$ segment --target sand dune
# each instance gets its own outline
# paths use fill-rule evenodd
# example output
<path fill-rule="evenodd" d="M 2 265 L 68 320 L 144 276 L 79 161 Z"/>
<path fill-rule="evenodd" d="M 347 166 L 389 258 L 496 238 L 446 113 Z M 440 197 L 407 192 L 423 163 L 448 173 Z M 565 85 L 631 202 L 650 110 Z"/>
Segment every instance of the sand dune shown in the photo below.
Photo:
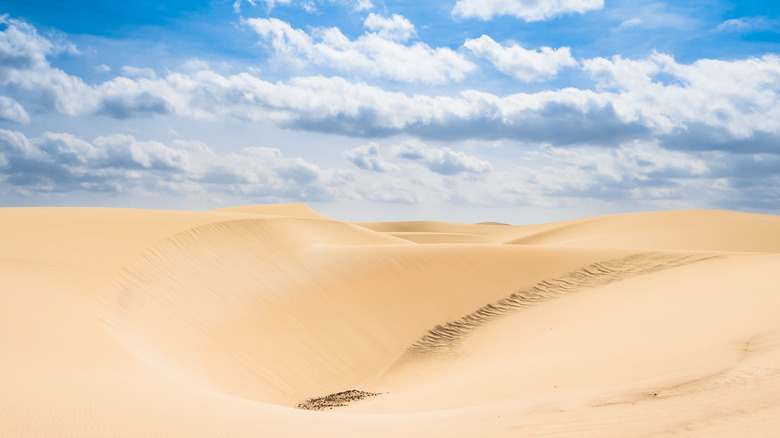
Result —
<path fill-rule="evenodd" d="M 478 234 L 464 233 L 432 232 L 392 232 L 386 234 L 416 243 L 430 244 L 431 243 L 500 243 L 489 237 Z"/>
<path fill-rule="evenodd" d="M 331 220 L 300 204 L 240 207 L 201 212 L 63 208 L 0 208 L 0 404 L 0 436 L 666 436 L 778 436 L 780 426 L 780 217 L 717 211 L 678 211 L 594 217 L 560 223 L 522 226 L 428 222 L 347 223 Z"/>
<path fill-rule="evenodd" d="M 211 211 L 220 212 L 229 212 L 242 213 L 256 215 L 263 215 L 307 218 L 316 219 L 329 219 L 323 216 L 304 204 L 273 204 L 271 205 L 255 205 L 232 207 L 217 209 Z"/>
<path fill-rule="evenodd" d="M 699 210 L 643 213 L 590 218 L 549 226 L 540 231 L 527 234 L 505 242 L 509 243 L 537 245 L 541 244 L 596 247 L 623 247 L 729 251 L 736 252 L 778 252 L 780 248 L 780 235 L 777 231 L 778 218 L 771 216 L 720 211 Z"/>

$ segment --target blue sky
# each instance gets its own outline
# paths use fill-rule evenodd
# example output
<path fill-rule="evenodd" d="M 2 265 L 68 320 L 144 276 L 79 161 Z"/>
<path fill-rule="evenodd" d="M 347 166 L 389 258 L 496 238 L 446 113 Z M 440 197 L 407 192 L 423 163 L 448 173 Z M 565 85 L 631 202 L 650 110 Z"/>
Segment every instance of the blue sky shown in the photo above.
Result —
<path fill-rule="evenodd" d="M 11 1 L 0 6 L 0 206 L 58 205 L 204 209 L 243 204 L 305 202 L 329 216 L 343 220 L 418 219 L 527 223 L 624 212 L 688 208 L 714 208 L 778 214 L 780 210 L 780 9 L 775 2 L 554 0 L 455 0 L 426 2 L 362 0 L 229 0 L 165 2 Z"/>

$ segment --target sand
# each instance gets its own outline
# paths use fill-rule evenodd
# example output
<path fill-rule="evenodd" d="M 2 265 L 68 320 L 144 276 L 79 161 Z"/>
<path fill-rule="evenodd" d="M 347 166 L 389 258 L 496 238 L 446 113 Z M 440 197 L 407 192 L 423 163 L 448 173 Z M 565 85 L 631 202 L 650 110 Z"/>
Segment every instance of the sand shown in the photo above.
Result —
<path fill-rule="evenodd" d="M 752 436 L 780 437 L 780 217 L 709 210 L 656 212 L 596 217 L 557 223 L 523 226 L 429 222 L 346 223 L 329 219 L 300 204 L 238 207 L 209 211 L 171 211 L 86 208 L 0 208 L 0 436 L 118 436 L 122 437 L 397 436 L 463 437 L 520 436 Z"/>

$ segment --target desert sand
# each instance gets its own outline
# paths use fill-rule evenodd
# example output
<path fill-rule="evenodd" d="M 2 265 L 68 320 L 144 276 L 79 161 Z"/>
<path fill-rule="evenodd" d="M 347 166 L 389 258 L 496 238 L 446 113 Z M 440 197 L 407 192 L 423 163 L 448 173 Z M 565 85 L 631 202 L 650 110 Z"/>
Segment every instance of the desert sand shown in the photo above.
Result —
<path fill-rule="evenodd" d="M 0 436 L 234 437 L 389 436 L 462 437 L 523 436 L 607 437 L 680 436 L 780 436 L 780 217 L 720 211 L 676 211 L 603 216 L 557 223 L 521 226 L 432 222 L 347 223 L 329 219 L 302 205 L 267 205 L 204 211 L 172 211 L 87 208 L 0 208 Z"/>

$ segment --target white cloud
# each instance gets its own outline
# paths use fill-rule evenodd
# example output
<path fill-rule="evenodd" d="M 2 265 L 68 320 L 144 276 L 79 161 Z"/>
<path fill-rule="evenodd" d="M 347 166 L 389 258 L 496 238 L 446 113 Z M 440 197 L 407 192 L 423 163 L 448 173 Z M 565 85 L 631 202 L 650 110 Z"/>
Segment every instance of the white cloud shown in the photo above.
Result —
<path fill-rule="evenodd" d="M 535 21 L 548 20 L 560 15 L 572 13 L 582 13 L 603 8 L 604 0 L 546 0 L 542 1 L 536 0 L 458 0 L 452 12 L 454 16 L 466 18 L 477 18 L 483 20 L 489 20 L 495 16 L 506 15 L 511 15 L 529 22 Z"/>
<path fill-rule="evenodd" d="M 309 184 L 318 180 L 322 172 L 320 167 L 314 164 L 308 162 L 298 157 L 290 160 L 284 165 L 277 168 L 277 173 L 284 178 L 294 183 L 304 184 Z"/>
<path fill-rule="evenodd" d="M 47 66 L 46 55 L 56 53 L 55 45 L 50 40 L 40 36 L 34 27 L 23 21 L 10 18 L 6 15 L 0 15 L 0 22 L 5 28 L 0 33 L 0 51 L 2 62 L 0 66 L 3 70 L 9 69 L 28 70 L 38 67 Z"/>
<path fill-rule="evenodd" d="M 0 129 L 0 145 L 2 145 L 2 152 L 5 153 L 6 157 L 10 154 L 17 155 L 27 158 L 34 158 L 41 157 L 42 153 L 36 148 L 32 144 L 24 134 L 18 131 L 13 131 L 2 129 Z"/>
<path fill-rule="evenodd" d="M 197 58 L 191 58 L 182 63 L 181 68 L 185 71 L 195 71 L 208 70 L 210 67 L 207 62 Z"/>
<path fill-rule="evenodd" d="M 717 26 L 716 30 L 720 32 L 727 31 L 742 31 L 747 30 L 753 27 L 751 22 L 744 18 L 739 18 L 735 19 L 730 19 L 725 21 Z"/>
<path fill-rule="evenodd" d="M 651 202 L 698 203 L 702 208 L 701 199 L 713 200 L 712 206 L 762 206 L 766 208 L 780 208 L 777 198 L 766 194 L 779 194 L 776 183 L 780 177 L 780 154 L 700 153 L 666 150 L 657 142 L 629 141 L 615 148 L 592 146 L 568 148 L 544 144 L 539 147 L 525 146 L 512 155 L 514 160 L 498 172 L 484 160 L 446 148 L 431 147 L 417 140 L 410 140 L 390 148 L 400 160 L 398 172 L 376 173 L 376 166 L 397 166 L 380 157 L 379 145 L 368 144 L 345 152 L 345 156 L 366 157 L 363 168 L 355 173 L 335 168 L 328 169 L 298 157 L 288 157 L 279 149 L 268 147 L 248 147 L 235 152 L 218 152 L 202 142 L 177 140 L 167 144 L 123 134 L 101 136 L 89 141 L 67 133 L 47 133 L 29 138 L 20 132 L 0 129 L 0 192 L 14 191 L 31 196 L 60 193 L 68 197 L 77 192 L 106 193 L 151 193 L 178 196 L 230 196 L 255 202 L 320 201 L 353 199 L 395 203 L 438 202 L 472 205 L 534 205 L 555 208 L 586 200 Z"/>
<path fill-rule="evenodd" d="M 447 147 L 441 148 L 433 148 L 428 146 L 422 142 L 415 140 L 411 140 L 402 143 L 394 148 L 396 156 L 409 160 L 418 161 L 423 163 L 433 172 L 444 175 L 454 175 L 464 173 L 486 173 L 492 171 L 492 166 L 488 162 L 466 154 L 462 152 L 457 152 Z"/>
<path fill-rule="evenodd" d="M 675 29 L 689 32 L 693 29 L 700 27 L 699 19 L 695 18 L 695 14 L 680 12 L 686 7 L 672 3 L 653 1 L 647 2 L 633 2 L 622 5 L 611 5 L 607 13 L 613 19 L 618 19 L 622 20 L 620 24 L 612 30 L 624 30 L 641 26 L 642 30 L 663 29 Z"/>
<path fill-rule="evenodd" d="M 639 26 L 639 25 L 643 24 L 643 20 L 640 18 L 635 17 L 624 21 L 619 25 L 619 29 L 626 29 Z"/>
<path fill-rule="evenodd" d="M 168 192 L 178 195 L 197 193 L 216 193 L 249 195 L 272 201 L 281 199 L 316 200 L 330 199 L 349 178 L 347 172 L 334 169 L 323 169 L 298 157 L 286 157 L 279 149 L 260 147 L 245 148 L 238 153 L 218 153 L 203 143 L 177 140 L 168 145 L 155 141 L 141 141 L 130 135 L 118 134 L 97 137 L 90 142 L 67 133 L 46 133 L 36 138 L 28 138 L 20 132 L 0 129 L 0 184 L 29 193 L 64 193 L 82 190 L 96 192 L 127 192 L 139 189 Z"/>
<path fill-rule="evenodd" d="M 708 163 L 693 154 L 682 152 L 665 150 L 655 143 L 632 141 L 613 149 L 596 147 L 560 148 L 547 145 L 522 153 L 521 160 L 522 164 L 510 172 L 497 172 L 495 185 L 499 196 L 518 199 L 530 204 L 546 207 L 558 207 L 572 199 L 582 198 L 624 202 L 632 200 L 643 201 L 697 199 L 713 180 Z M 708 199 L 718 199 L 716 194 Z"/>
<path fill-rule="evenodd" d="M 464 46 L 477 56 L 485 58 L 498 68 L 501 72 L 522 81 L 536 81 L 555 77 L 562 68 L 577 65 L 568 47 L 553 49 L 549 47 L 543 47 L 538 50 L 529 50 L 515 44 L 504 47 L 485 34 L 478 38 L 466 40 Z"/>
<path fill-rule="evenodd" d="M 717 26 L 716 30 L 719 32 L 751 32 L 767 30 L 777 26 L 780 22 L 761 16 L 757 16 L 755 17 L 743 17 L 727 20 Z"/>
<path fill-rule="evenodd" d="M 268 6 L 270 8 L 274 7 L 277 4 L 290 4 L 292 0 L 263 0 Z"/>
<path fill-rule="evenodd" d="M 302 4 L 302 7 L 307 13 L 312 14 L 317 12 L 318 10 L 316 6 L 312 0 L 308 0 Z"/>
<path fill-rule="evenodd" d="M 403 17 L 398 16 L 398 20 L 380 25 L 376 18 L 373 23 L 380 33 L 367 33 L 354 40 L 350 40 L 337 28 L 319 28 L 314 30 L 311 35 L 300 29 L 292 28 L 289 23 L 273 18 L 268 19 L 258 18 L 248 19 L 243 21 L 262 37 L 269 40 L 276 56 L 284 60 L 301 66 L 311 63 L 347 73 L 357 72 L 377 77 L 385 77 L 402 82 L 419 82 L 433 84 L 463 80 L 466 74 L 477 68 L 460 54 L 448 48 L 433 48 L 423 43 L 405 45 L 384 37 L 391 35 L 397 38 L 403 38 L 409 31 L 403 29 Z"/>
<path fill-rule="evenodd" d="M 360 168 L 377 172 L 398 171 L 399 167 L 387 161 L 381 153 L 380 146 L 376 143 L 372 142 L 367 144 L 362 145 L 344 152 L 343 156 Z"/>
<path fill-rule="evenodd" d="M 468 90 L 452 96 L 409 95 L 335 77 L 328 78 L 320 76 L 294 78 L 286 82 L 269 82 L 247 73 L 225 76 L 209 71 L 200 71 L 188 74 L 174 73 L 154 80 L 119 77 L 74 95 L 71 102 L 82 102 L 78 112 L 96 111 L 120 119 L 152 115 L 174 115 L 187 118 L 217 120 L 234 119 L 249 120 L 314 131 L 347 133 L 351 135 L 382 136 L 402 132 L 440 138 L 512 138 L 535 142 L 547 141 L 554 144 L 593 143 L 608 145 L 637 137 L 693 135 L 696 126 L 709 126 L 714 133 L 723 132 L 721 144 L 701 143 L 701 148 L 723 148 L 733 139 L 749 140 L 757 135 L 779 136 L 778 74 L 780 59 L 774 56 L 738 61 L 702 61 L 689 65 L 678 64 L 664 54 L 642 60 L 606 59 L 599 58 L 585 61 L 585 68 L 599 85 L 598 92 L 571 88 L 533 93 L 519 93 L 501 97 L 490 93 Z M 54 101 L 66 101 L 68 94 L 63 92 Z"/>
<path fill-rule="evenodd" d="M 553 145 L 596 144 L 612 147 L 633 139 L 659 139 L 667 148 L 723 150 L 733 148 L 754 152 L 777 150 L 780 133 L 780 59 L 777 55 L 724 61 L 703 59 L 690 64 L 677 63 L 671 56 L 656 53 L 643 59 L 597 58 L 582 61 L 583 69 L 594 79 L 596 90 L 569 88 L 501 96 L 477 90 L 465 90 L 451 95 L 416 94 L 412 95 L 339 77 L 307 76 L 272 83 L 250 73 L 226 75 L 205 69 L 187 73 L 169 72 L 163 77 L 117 77 L 94 86 L 49 65 L 47 58 L 54 46 L 25 23 L 5 19 L 7 26 L 0 34 L 0 56 L 8 60 L 0 68 L 0 83 L 8 92 L 4 103 L 6 116 L 24 122 L 27 111 L 52 111 L 76 115 L 100 113 L 118 119 L 155 116 L 173 116 L 201 120 L 246 120 L 305 130 L 371 137 L 400 134 L 437 139 L 512 139 L 531 143 L 548 142 Z M 419 45 L 405 46 L 369 33 L 352 42 L 336 29 L 320 29 L 313 37 L 278 20 L 260 20 L 252 23 L 264 25 L 270 41 L 296 58 L 333 64 L 335 68 L 372 71 L 388 64 L 388 73 L 398 78 L 434 82 L 454 79 L 459 70 L 444 68 L 448 63 L 437 64 L 438 50 Z M 427 51 L 430 63 L 427 67 L 410 61 L 416 49 Z M 509 57 L 499 65 L 512 66 L 512 48 L 495 45 L 491 49 Z M 366 49 L 373 43 L 399 51 L 392 56 Z M 521 54 L 545 58 L 543 51 Z"/>
<path fill-rule="evenodd" d="M 173 113 L 172 101 L 176 101 L 176 95 L 170 90 L 166 90 L 165 81 L 146 79 L 133 80 L 125 77 L 118 77 L 100 85 L 96 91 L 98 101 L 93 110 L 98 113 L 105 114 L 118 119 L 126 119 L 131 117 L 166 114 Z"/>
<path fill-rule="evenodd" d="M 584 66 L 602 90 L 615 90 L 611 99 L 620 118 L 627 121 L 637 120 L 661 134 L 684 133 L 699 125 L 725 132 L 733 139 L 748 139 L 759 133 L 780 134 L 780 66 L 780 57 L 775 55 L 732 61 L 711 60 L 705 59 L 686 65 L 677 63 L 671 56 L 656 53 L 643 60 L 629 60 L 616 56 L 611 59 L 597 58 L 584 61 Z M 662 75 L 672 79 L 671 84 Z M 698 145 L 704 149 L 708 145 Z"/>
<path fill-rule="evenodd" d="M 385 39 L 397 41 L 405 41 L 414 36 L 416 32 L 414 25 L 407 19 L 401 15 L 395 14 L 388 18 L 371 12 L 367 17 L 364 22 L 365 27 L 372 31 L 376 32 L 379 36 Z"/>
<path fill-rule="evenodd" d="M 269 13 L 278 5 L 291 5 L 299 7 L 308 13 L 316 13 L 318 10 L 317 5 L 324 2 L 341 4 L 343 6 L 349 6 L 353 11 L 358 12 L 368 10 L 373 8 L 373 3 L 369 0 L 262 0 L 266 7 L 266 12 Z M 261 0 L 235 0 L 233 3 L 233 9 L 236 14 L 240 14 L 242 10 L 242 5 L 246 3 L 253 7 L 257 5 Z"/>
<path fill-rule="evenodd" d="M 261 18 L 251 18 L 243 21 L 262 37 L 270 39 L 273 48 L 278 52 L 298 52 L 305 55 L 312 51 L 313 40 L 304 30 L 292 28 L 290 24 L 276 18 L 263 19 Z"/>
<path fill-rule="evenodd" d="M 290 4 L 292 0 L 262 0 L 266 5 L 268 13 L 278 4 Z M 236 13 L 239 13 L 240 11 L 241 0 L 236 0 L 233 6 Z M 256 6 L 258 0 L 244 0 L 252 6 Z"/>
<path fill-rule="evenodd" d="M 136 168 L 166 170 L 188 172 L 194 169 L 193 159 L 189 153 L 169 147 L 160 142 L 152 141 L 138 141 L 132 136 L 124 134 L 116 134 L 109 136 L 101 136 L 94 139 L 92 143 L 101 153 L 99 163 L 107 167 Z"/>
<path fill-rule="evenodd" d="M 4 120 L 22 124 L 30 123 L 30 117 L 23 107 L 16 101 L 8 97 L 0 96 L 0 121 Z"/>
<path fill-rule="evenodd" d="M 250 147 L 226 154 L 196 141 L 153 141 L 122 134 L 105 135 L 89 140 L 66 133 L 26 134 L 0 129 L 0 193 L 19 189 L 31 195 L 80 191 L 111 193 L 141 190 L 176 194 L 226 194 L 258 202 L 289 200 L 367 199 L 382 202 L 452 201 L 476 204 L 512 202 L 550 205 L 570 199 L 683 200 L 715 199 L 719 206 L 764 206 L 779 209 L 780 155 L 780 59 L 777 55 L 731 60 L 704 59 L 685 64 L 659 52 L 642 59 L 596 58 L 581 62 L 595 84 L 595 90 L 571 88 L 502 95 L 476 90 L 405 93 L 338 76 L 301 76 L 274 82 L 262 79 L 259 70 L 227 75 L 196 59 L 182 65 L 180 70 L 155 75 L 148 68 L 122 69 L 118 77 L 92 85 L 51 65 L 49 59 L 70 46 L 48 40 L 26 23 L 1 17 L 0 40 L 0 102 L 0 120 L 27 124 L 30 115 L 51 111 L 74 115 L 74 125 L 99 113 L 118 119 L 155 116 L 222 122 L 245 121 L 296 129 L 368 137 L 400 136 L 421 138 L 392 147 L 368 143 L 344 152 L 343 156 L 359 167 L 351 170 L 328 168 L 270 147 Z M 278 20 L 267 20 L 267 40 L 278 56 L 289 56 L 306 65 L 326 66 L 338 72 L 384 76 L 369 64 L 388 65 L 389 78 L 425 77 L 424 84 L 458 80 L 433 57 L 441 49 L 398 43 L 405 38 L 402 27 L 379 23 L 358 39 L 349 39 L 337 29 L 300 30 Z M 562 49 L 527 50 L 514 44 L 500 45 L 487 36 L 463 44 L 468 50 L 493 62 L 502 71 L 526 80 L 554 75 L 573 58 Z M 463 139 L 505 142 L 518 150 L 505 153 L 523 164 L 485 160 L 463 149 Z M 403 74 L 395 64 L 409 64 L 416 47 L 422 47 L 432 66 Z M 445 142 L 452 147 L 431 147 Z"/>
<path fill-rule="evenodd" d="M 354 8 L 357 12 L 368 10 L 373 8 L 373 4 L 371 0 L 356 0 Z"/>
<path fill-rule="evenodd" d="M 68 114 L 76 114 L 92 103 L 94 98 L 89 87 L 80 79 L 50 66 L 46 57 L 65 51 L 75 52 L 74 46 L 64 43 L 56 44 L 50 40 L 40 36 L 35 28 L 22 21 L 9 18 L 5 15 L 0 15 L 0 23 L 6 27 L 0 33 L 0 85 L 11 85 L 25 91 L 22 95 L 27 99 L 47 108 L 51 107 L 60 112 Z"/>

